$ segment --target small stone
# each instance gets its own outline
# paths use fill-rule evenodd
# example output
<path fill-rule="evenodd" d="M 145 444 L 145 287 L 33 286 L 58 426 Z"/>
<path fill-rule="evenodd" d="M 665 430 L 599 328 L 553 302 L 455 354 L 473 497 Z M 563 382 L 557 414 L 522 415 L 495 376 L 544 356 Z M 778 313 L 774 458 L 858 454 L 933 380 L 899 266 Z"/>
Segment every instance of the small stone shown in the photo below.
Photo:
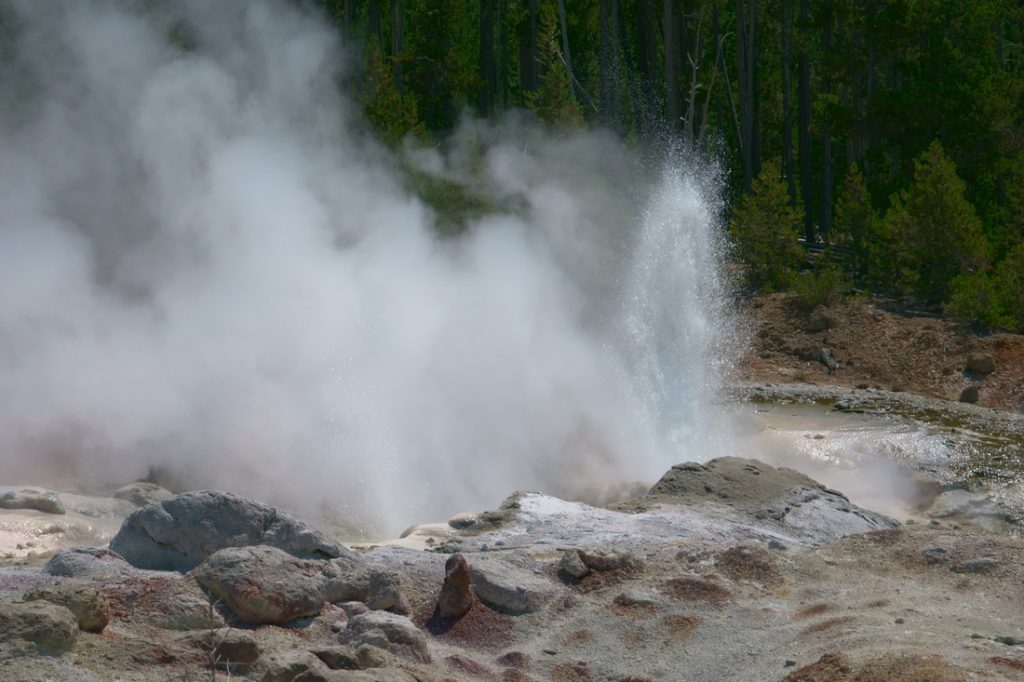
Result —
<path fill-rule="evenodd" d="M 795 666 L 798 662 L 792 659 L 786 659 L 784 662 L 784 667 L 787 667 L 786 668 Z"/>
<path fill-rule="evenodd" d="M 1004 636 L 996 636 L 993 640 L 997 642 L 1009 646 L 1019 646 L 1024 645 L 1024 637 Z"/>
<path fill-rule="evenodd" d="M 357 652 L 349 646 L 335 646 L 321 647 L 313 650 L 312 653 L 318 657 L 326 666 L 332 670 L 352 670 L 361 669 Z"/>
<path fill-rule="evenodd" d="M 383 611 L 373 611 L 352 618 L 342 635 L 345 644 L 358 648 L 366 644 L 381 648 L 398 655 L 408 656 L 420 662 L 427 663 L 431 661 L 426 635 L 407 617 Z"/>
<path fill-rule="evenodd" d="M 578 553 L 581 560 L 587 567 L 595 571 L 602 572 L 620 570 L 633 567 L 637 564 L 632 557 L 627 554 L 609 551 L 597 551 L 593 552 L 579 549 Z"/>
<path fill-rule="evenodd" d="M 904 624 L 905 622 L 906 621 L 902 618 L 896 618 L 894 622 L 896 624 Z"/>
<path fill-rule="evenodd" d="M 969 386 L 964 388 L 959 397 L 959 402 L 971 404 L 977 403 L 979 396 L 979 390 L 977 386 Z"/>
<path fill-rule="evenodd" d="M 59 655 L 70 650 L 75 643 L 79 630 L 77 618 L 69 609 L 64 606 L 41 600 L 23 603 L 0 603 L 0 648 L 17 647 L 23 652 L 27 651 L 44 656 Z"/>
<path fill-rule="evenodd" d="M 67 607 L 75 615 L 80 629 L 84 631 L 96 633 L 102 632 L 109 622 L 110 618 L 110 605 L 105 595 L 97 589 L 85 587 L 78 587 L 70 585 L 57 585 L 50 587 L 42 587 L 31 590 L 23 596 L 25 601 L 33 601 L 42 600 Z"/>
<path fill-rule="evenodd" d="M 203 649 L 209 652 L 212 660 L 217 668 L 237 672 L 256 662 L 260 655 L 260 650 L 256 641 L 250 633 L 241 630 L 230 628 L 221 628 L 203 633 L 199 641 Z"/>
<path fill-rule="evenodd" d="M 1000 564 L 999 560 L 993 557 L 981 557 L 968 560 L 952 567 L 951 570 L 958 573 L 988 573 Z"/>
<path fill-rule="evenodd" d="M 780 551 L 784 551 L 787 550 L 787 546 L 779 540 L 773 539 L 768 542 L 769 549 Z"/>
<path fill-rule="evenodd" d="M 323 675 L 317 674 L 318 670 L 325 667 L 317 657 L 308 651 L 294 650 L 275 652 L 260 658 L 260 667 L 264 670 L 263 675 L 259 678 L 260 682 L 293 682 L 297 680 L 312 682 L 324 679 Z"/>
<path fill-rule="evenodd" d="M 926 564 L 931 565 L 948 562 L 949 558 L 947 550 L 943 547 L 937 546 L 932 547 L 928 547 L 921 550 L 920 553 Z"/>
<path fill-rule="evenodd" d="M 578 551 L 574 550 L 566 550 L 562 555 L 560 563 L 560 567 L 563 572 L 572 577 L 578 579 L 582 579 L 592 571 L 583 561 Z"/>
<path fill-rule="evenodd" d="M 983 353 L 972 353 L 967 357 L 966 368 L 968 371 L 982 374 L 989 374 L 995 370 L 995 366 L 994 359 L 991 355 Z"/>
<path fill-rule="evenodd" d="M 549 648 L 544 648 L 541 652 L 547 655 L 556 655 L 559 653 L 558 650 Z"/>
<path fill-rule="evenodd" d="M 471 570 L 463 555 L 454 553 L 447 561 L 445 565 L 445 577 L 438 600 L 438 614 L 441 618 L 450 619 L 459 618 L 471 609 L 475 601 Z"/>

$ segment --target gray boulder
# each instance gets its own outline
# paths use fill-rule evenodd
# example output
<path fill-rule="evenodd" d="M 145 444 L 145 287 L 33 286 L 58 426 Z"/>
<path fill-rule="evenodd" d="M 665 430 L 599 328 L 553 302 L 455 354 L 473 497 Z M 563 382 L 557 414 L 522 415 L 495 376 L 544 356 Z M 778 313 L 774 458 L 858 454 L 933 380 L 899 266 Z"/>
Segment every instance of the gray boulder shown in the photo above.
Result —
<path fill-rule="evenodd" d="M 0 603 L 0 655 L 19 655 L 32 654 L 48 656 L 60 655 L 70 650 L 75 642 L 79 631 L 78 622 L 74 614 L 66 607 L 44 601 L 34 601 L 23 603 Z"/>
<path fill-rule="evenodd" d="M 512 614 L 528 613 L 538 611 L 556 594 L 558 588 L 552 581 L 527 569 L 499 560 L 481 558 L 473 561 L 471 568 L 473 587 L 477 598 L 486 605 L 496 610 Z"/>
<path fill-rule="evenodd" d="M 711 502 L 729 510 L 733 516 L 745 520 L 754 519 L 761 525 L 774 526 L 789 533 L 795 533 L 814 543 L 827 542 L 850 534 L 897 527 L 897 521 L 853 504 L 842 494 L 793 469 L 772 466 L 756 460 L 733 457 L 724 457 L 711 460 L 704 464 L 690 462 L 673 466 L 644 497 L 615 506 L 625 508 L 646 508 L 658 504 L 679 504 L 701 506 Z"/>
<path fill-rule="evenodd" d="M 318 615 L 325 601 L 324 581 L 322 573 L 322 562 L 296 558 L 275 547 L 263 546 L 250 546 L 222 549 L 213 554 L 194 571 L 193 575 L 200 585 L 218 597 L 243 621 L 250 624 L 282 624 L 302 617 Z"/>
<path fill-rule="evenodd" d="M 137 509 L 125 521 L 109 547 L 133 565 L 143 569 L 189 571 L 219 549 L 267 544 L 299 558 L 324 559 L 354 555 L 341 545 L 328 539 L 315 529 L 271 507 L 228 493 L 208 491 L 195 491 L 181 494 L 161 502 Z"/>
<path fill-rule="evenodd" d="M 342 642 L 356 649 L 366 645 L 374 646 L 394 654 L 408 657 L 427 664 L 431 661 L 426 635 L 407 617 L 383 611 L 373 611 L 352 618 L 347 627 L 341 634 Z"/>
<path fill-rule="evenodd" d="M 70 610 L 76 617 L 79 628 L 84 631 L 97 633 L 102 632 L 109 622 L 110 618 L 110 605 L 105 595 L 100 591 L 94 588 L 64 584 L 38 588 L 31 590 L 25 594 L 24 601 L 28 602 L 41 600 L 64 606 Z"/>
<path fill-rule="evenodd" d="M 58 551 L 42 568 L 43 573 L 54 576 L 82 578 L 107 579 L 122 577 L 135 573 L 136 569 L 129 564 L 120 556 L 108 550 L 90 547 L 75 547 Z"/>
<path fill-rule="evenodd" d="M 66 514 L 65 507 L 55 492 L 26 489 L 19 491 L 13 491 L 0 495 L 0 508 L 11 509 L 29 509 L 54 514 Z"/>
<path fill-rule="evenodd" d="M 326 600 L 332 603 L 361 602 L 373 610 L 390 610 L 407 614 L 410 610 L 408 602 L 402 590 L 400 578 L 394 573 L 366 568 L 361 561 L 342 558 L 325 562 L 322 568 Z"/>

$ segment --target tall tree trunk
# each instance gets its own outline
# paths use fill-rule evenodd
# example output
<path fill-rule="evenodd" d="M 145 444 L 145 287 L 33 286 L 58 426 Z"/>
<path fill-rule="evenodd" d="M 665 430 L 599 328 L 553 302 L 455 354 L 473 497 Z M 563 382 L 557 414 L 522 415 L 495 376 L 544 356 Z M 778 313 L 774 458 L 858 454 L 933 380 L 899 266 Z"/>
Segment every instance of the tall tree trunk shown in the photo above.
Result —
<path fill-rule="evenodd" d="M 404 87 L 402 68 L 401 55 L 403 47 L 403 0 L 391 0 L 391 46 L 392 70 L 395 87 L 399 92 L 403 91 Z"/>
<path fill-rule="evenodd" d="M 733 125 L 738 143 L 742 145 L 742 133 L 734 99 L 731 80 L 729 77 L 729 71 L 726 65 L 723 51 L 720 48 L 717 53 L 718 67 L 722 74 L 725 81 L 725 90 Z M 718 6 L 716 3 L 712 9 L 713 32 L 718 40 L 720 46 L 725 37 L 721 33 L 719 21 L 719 13 Z"/>
<path fill-rule="evenodd" d="M 498 0 L 497 12 L 498 40 L 497 99 L 499 108 L 503 110 L 508 108 L 509 101 L 509 43 L 507 13 L 508 0 Z"/>
<path fill-rule="evenodd" d="M 664 76 L 666 99 L 666 118 L 669 129 L 673 131 L 677 129 L 681 118 L 680 98 L 678 78 L 676 67 L 679 57 L 679 39 L 675 17 L 674 4 L 673 0 L 664 0 L 663 7 L 664 55 Z"/>
<path fill-rule="evenodd" d="M 521 44 L 520 51 L 520 76 L 523 89 L 528 92 L 534 92 L 539 86 L 538 59 L 538 0 L 529 0 L 528 10 L 529 14 L 527 31 Z"/>
<path fill-rule="evenodd" d="M 802 50 L 799 56 L 798 71 L 798 133 L 801 191 L 804 208 L 804 226 L 805 238 L 808 244 L 815 244 L 815 214 L 813 197 L 810 123 L 811 117 L 810 67 L 806 44 L 807 25 L 809 17 L 808 0 L 800 0 L 800 24 L 805 39 L 801 41 Z"/>
<path fill-rule="evenodd" d="M 617 0 L 600 0 L 599 23 L 600 42 L 599 57 L 600 79 L 600 111 L 602 124 L 618 131 L 619 117 L 618 109 L 620 85 L 619 51 L 618 6 Z"/>
<path fill-rule="evenodd" d="M 656 94 L 658 81 L 657 69 L 658 57 L 658 34 L 655 10 L 655 0 L 637 0 L 636 12 L 637 58 L 641 75 L 640 98 L 635 100 L 642 110 L 641 116 L 644 133 L 655 129 L 658 116 L 657 98 Z"/>
<path fill-rule="evenodd" d="M 793 114 L 791 98 L 791 71 L 790 67 L 791 35 L 791 23 L 789 10 L 790 0 L 781 0 L 782 18 L 782 90 L 783 100 L 782 163 L 787 182 L 788 191 L 791 205 L 796 206 L 796 184 L 795 179 L 792 131 L 793 125 Z"/>
<path fill-rule="evenodd" d="M 386 46 L 384 41 L 383 24 L 380 2 L 383 0 L 369 0 L 368 25 L 368 31 L 371 37 L 375 39 L 378 47 L 382 55 L 386 52 Z"/>
<path fill-rule="evenodd" d="M 830 122 L 826 115 L 822 123 L 822 167 L 821 190 L 821 201 L 819 223 L 819 230 L 823 240 L 826 244 L 830 243 L 830 235 L 832 219 L 833 185 L 832 158 L 832 144 Z M 832 17 L 829 16 L 823 27 L 822 45 L 825 55 L 831 51 L 832 31 Z M 830 84 L 825 81 L 822 85 L 823 92 L 828 93 L 830 89 Z"/>
<path fill-rule="evenodd" d="M 737 44 L 737 72 L 740 106 L 740 151 L 744 188 L 749 194 L 752 190 L 753 170 L 753 155 L 752 151 L 753 129 L 752 75 L 750 69 L 751 64 L 749 38 L 749 27 L 746 20 L 744 0 L 736 0 Z"/>
<path fill-rule="evenodd" d="M 758 0 L 750 0 L 748 16 L 749 24 L 747 55 L 748 61 L 749 94 L 751 114 L 750 148 L 751 166 L 751 174 L 754 178 L 760 173 L 761 163 L 761 142 L 759 92 L 757 30 Z"/>
<path fill-rule="evenodd" d="M 479 31 L 479 69 L 481 81 L 481 87 L 479 95 L 479 108 L 481 115 L 487 116 L 493 114 L 497 88 L 495 44 L 495 0 L 480 0 Z"/>
<path fill-rule="evenodd" d="M 580 101 L 576 78 L 573 70 L 569 39 L 566 12 L 564 0 L 558 0 L 557 4 L 558 8 L 562 40 L 563 52 L 562 56 L 567 71 L 569 82 L 569 95 Z"/>

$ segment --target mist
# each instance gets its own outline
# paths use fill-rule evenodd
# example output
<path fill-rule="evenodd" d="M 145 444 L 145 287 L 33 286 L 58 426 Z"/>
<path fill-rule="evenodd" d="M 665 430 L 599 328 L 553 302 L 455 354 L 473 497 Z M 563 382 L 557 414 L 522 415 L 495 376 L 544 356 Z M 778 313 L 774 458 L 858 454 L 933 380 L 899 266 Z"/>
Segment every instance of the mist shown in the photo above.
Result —
<path fill-rule="evenodd" d="M 168 485 L 225 489 L 302 509 L 336 512 L 365 534 L 393 532 L 410 523 L 493 506 L 516 488 L 573 496 L 627 481 L 652 481 L 674 462 L 726 454 L 712 396 L 731 354 L 720 259 L 715 172 L 645 158 L 607 133 L 546 134 L 526 115 L 513 113 L 494 123 L 467 118 L 441 147 L 388 151 L 375 142 L 345 84 L 354 82 L 349 49 L 318 18 L 284 2 L 242 1 L 152 3 L 105 0 L 0 1 L 0 465 L 8 483 L 69 481 L 107 490 L 158 471 Z M 496 207 L 457 236 L 440 236 L 437 215 L 407 189 L 404 168 L 465 183 Z"/>

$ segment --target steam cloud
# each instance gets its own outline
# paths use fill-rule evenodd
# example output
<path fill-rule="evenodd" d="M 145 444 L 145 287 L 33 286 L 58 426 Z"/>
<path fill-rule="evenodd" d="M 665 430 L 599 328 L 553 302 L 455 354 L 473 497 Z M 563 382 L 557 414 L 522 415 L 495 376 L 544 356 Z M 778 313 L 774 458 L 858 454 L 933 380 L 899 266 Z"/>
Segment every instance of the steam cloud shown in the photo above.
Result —
<path fill-rule="evenodd" d="M 707 415 L 700 412 L 718 369 L 705 361 L 721 313 L 707 303 L 721 293 L 714 267 L 713 204 L 692 177 L 648 167 L 609 135 L 546 136 L 514 115 L 496 125 L 467 120 L 444 149 L 388 153 L 372 141 L 354 103 L 338 92 L 350 59 L 329 28 L 285 2 L 202 0 L 156 3 L 103 0 L 4 0 L 0 7 L 0 281 L 0 461 L 7 483 L 74 478 L 83 483 L 120 485 L 159 467 L 188 486 L 217 487 L 289 504 L 338 510 L 363 529 L 391 532 L 410 522 L 493 505 L 517 487 L 569 493 L 606 482 L 655 478 L 672 462 L 716 453 L 696 451 Z M 501 207 L 456 238 L 439 238 L 433 213 L 404 188 L 399 164 L 470 183 Z"/>

